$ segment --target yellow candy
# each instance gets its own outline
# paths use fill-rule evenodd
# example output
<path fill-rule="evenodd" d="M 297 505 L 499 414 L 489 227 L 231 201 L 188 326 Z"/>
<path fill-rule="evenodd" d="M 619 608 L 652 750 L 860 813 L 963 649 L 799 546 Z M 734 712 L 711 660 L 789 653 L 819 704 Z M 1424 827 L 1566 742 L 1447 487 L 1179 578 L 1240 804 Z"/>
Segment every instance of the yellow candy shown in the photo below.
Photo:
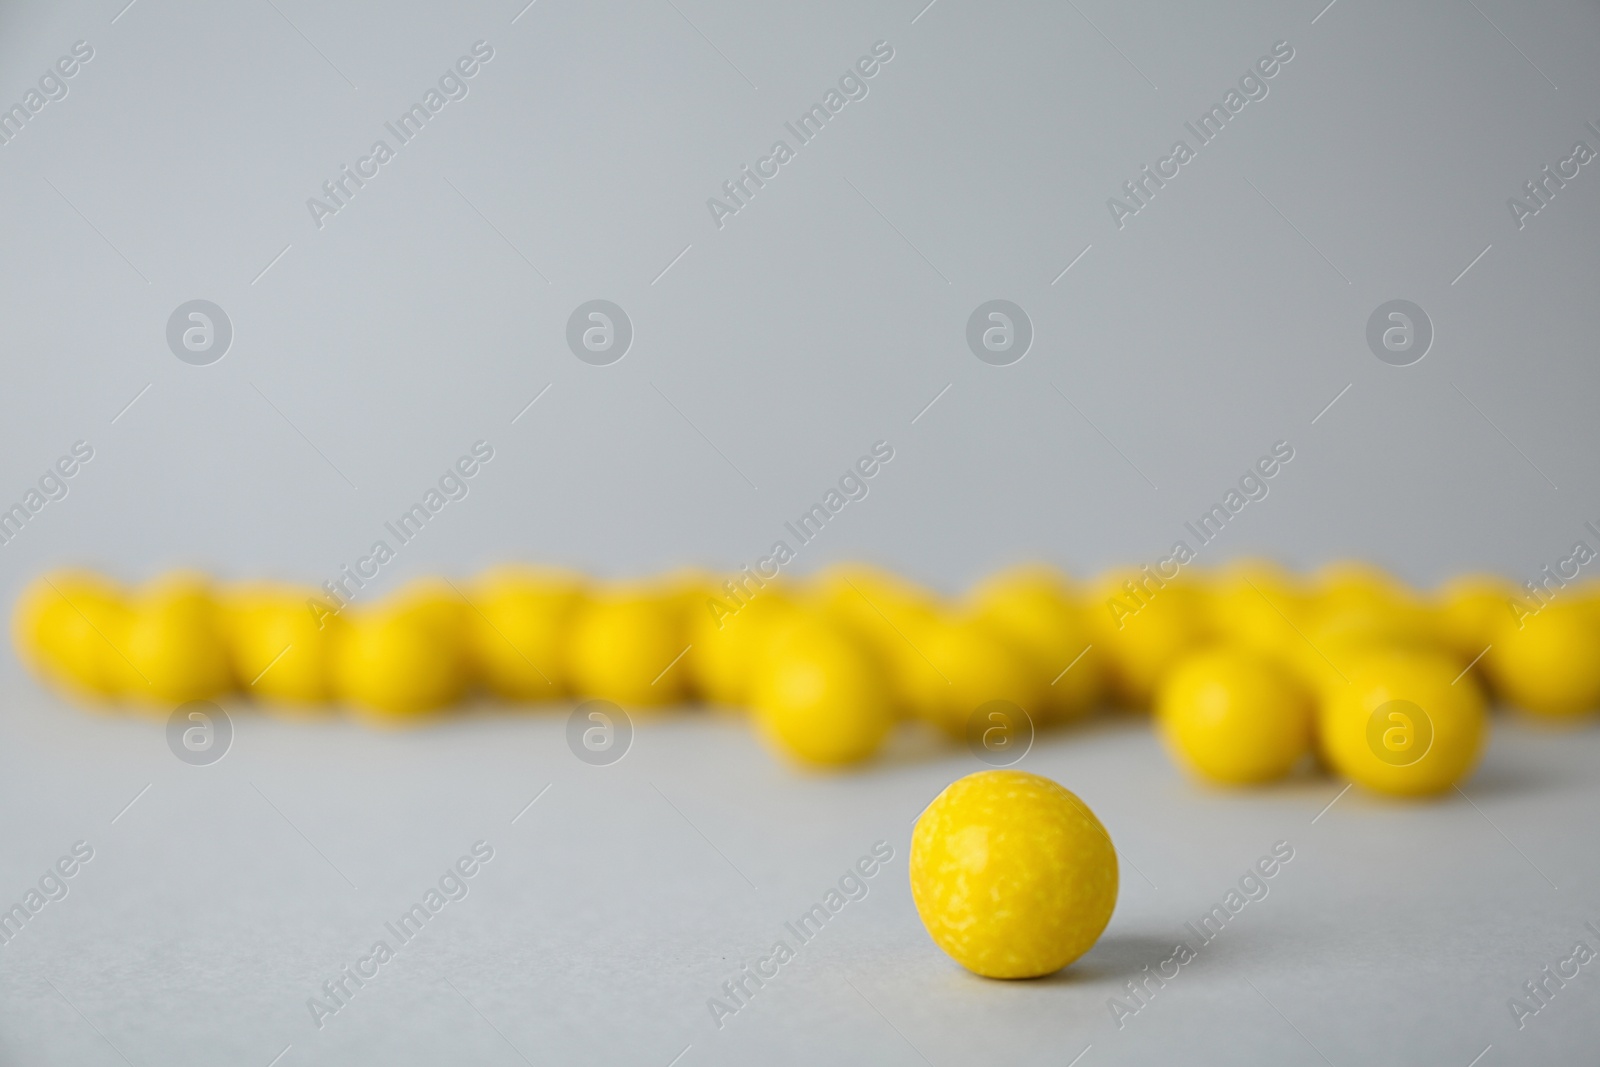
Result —
<path fill-rule="evenodd" d="M 233 671 L 241 689 L 260 699 L 305 707 L 320 705 L 333 699 L 333 660 L 336 637 L 346 625 L 343 616 L 311 609 L 312 591 L 286 585 L 261 584 L 231 588 L 224 596 L 222 615 Z"/>
<path fill-rule="evenodd" d="M 930 592 L 909 582 L 876 569 L 858 565 L 840 565 L 823 570 L 811 587 L 806 601 L 848 626 L 870 649 L 888 673 L 896 705 L 903 713 L 911 714 L 922 674 L 928 667 L 911 634 L 939 613 L 938 600 Z"/>
<path fill-rule="evenodd" d="M 685 689 L 685 668 L 677 660 L 689 644 L 681 611 L 682 596 L 664 593 L 658 588 L 627 586 L 599 591 L 578 608 L 567 645 L 566 666 L 575 689 L 582 696 L 611 700 L 628 707 L 660 706 L 678 701 Z"/>
<path fill-rule="evenodd" d="M 479 576 L 467 592 L 471 605 L 466 617 L 469 645 L 476 667 L 490 691 L 503 699 L 518 701 L 550 701 L 569 692 L 565 651 L 568 629 L 584 594 L 581 578 L 562 572 L 515 566 L 496 569 Z"/>
<path fill-rule="evenodd" d="M 1161 678 L 1184 654 L 1204 644 L 1208 633 L 1206 603 L 1195 582 L 1179 577 L 1160 586 L 1137 571 L 1108 575 L 1090 592 L 1088 617 L 1094 627 L 1096 651 L 1103 651 L 1110 662 L 1113 694 L 1126 708 L 1149 708 Z"/>
<path fill-rule="evenodd" d="M 1600 708 L 1600 618 L 1584 603 L 1555 601 L 1518 622 L 1511 618 L 1501 623 L 1483 663 L 1498 695 L 1510 705 L 1545 719 L 1570 720 Z"/>
<path fill-rule="evenodd" d="M 123 694 L 130 671 L 124 653 L 129 612 L 125 591 L 114 582 L 87 571 L 61 571 L 44 576 L 29 585 L 18 602 L 13 621 L 14 636 L 23 659 L 55 685 L 75 695 L 97 701 L 115 699 Z"/>
<path fill-rule="evenodd" d="M 174 706 L 188 701 L 218 697 L 230 689 L 234 682 L 220 614 L 210 582 L 201 575 L 178 572 L 151 582 L 133 598 L 125 636 L 127 694 L 147 703 Z"/>
<path fill-rule="evenodd" d="M 770 744 L 803 763 L 826 766 L 853 764 L 866 760 L 878 752 L 895 719 L 883 671 L 847 632 L 818 614 L 791 614 L 787 622 L 771 624 L 752 687 L 751 700 L 757 723 Z"/>
<path fill-rule="evenodd" d="M 466 644 L 462 628 L 444 602 L 419 589 L 419 596 L 401 597 L 374 607 L 349 607 L 342 613 L 347 623 L 337 642 L 334 659 L 335 690 L 362 716 L 377 723 L 394 723 L 414 719 L 459 700 L 465 690 L 469 676 Z"/>
<path fill-rule="evenodd" d="M 1492 575 L 1468 574 L 1447 582 L 1435 593 L 1436 615 L 1441 640 L 1465 661 L 1472 661 L 1491 644 L 1502 624 L 1515 618 L 1510 601 L 1520 593 L 1511 583 Z"/>
<path fill-rule="evenodd" d="M 1381 568 L 1364 562 L 1340 561 L 1320 567 L 1312 578 L 1313 594 L 1321 608 L 1326 611 L 1350 608 L 1384 608 L 1413 596 L 1400 581 Z"/>
<path fill-rule="evenodd" d="M 687 566 L 676 568 L 659 577 L 645 582 L 645 587 L 660 597 L 668 607 L 674 625 L 683 638 L 679 650 L 687 646 L 688 650 L 672 671 L 679 674 L 679 701 L 693 701 L 703 697 L 697 685 L 701 672 L 696 660 L 700 653 L 693 640 L 693 627 L 697 614 L 707 610 L 708 593 L 726 599 L 730 594 L 720 585 L 725 579 L 703 568 Z M 748 581 L 739 596 L 745 597 L 754 586 L 754 581 Z M 735 580 L 744 580 L 743 573 L 734 576 Z M 729 599 L 730 608 L 736 605 Z"/>
<path fill-rule="evenodd" d="M 974 616 L 1030 655 L 1041 682 L 1041 709 L 1046 720 L 1065 721 L 1084 717 L 1093 711 L 1104 696 L 1104 655 L 1096 656 L 1091 648 L 1091 634 L 1067 583 L 1057 572 L 1045 567 L 1023 567 L 999 574 L 976 587 L 970 599 Z"/>
<path fill-rule="evenodd" d="M 1428 652 L 1445 652 L 1438 640 L 1438 631 L 1430 617 L 1413 612 L 1369 606 L 1343 606 L 1321 613 L 1314 613 L 1300 624 L 1300 638 L 1285 659 L 1307 683 L 1318 689 L 1342 685 L 1348 666 L 1374 651 L 1392 650 Z"/>
<path fill-rule="evenodd" d="M 1200 776 L 1225 784 L 1254 784 L 1283 778 L 1310 752 L 1313 724 L 1313 701 L 1303 686 L 1282 668 L 1259 654 L 1236 648 L 1217 648 L 1193 654 L 1164 679 L 1158 697 L 1157 710 L 1160 727 L 1170 750 L 1181 763 Z"/>
<path fill-rule="evenodd" d="M 1225 640 L 1280 659 L 1297 655 L 1304 641 L 1297 629 L 1308 616 L 1313 598 L 1305 584 L 1275 564 L 1258 560 L 1243 560 L 1225 567 L 1207 582 L 1208 614 L 1212 628 Z"/>
<path fill-rule="evenodd" d="M 452 630 L 462 636 L 470 625 L 470 618 L 476 614 L 461 588 L 456 584 L 441 578 L 425 578 L 413 579 L 401 587 L 386 601 L 390 607 L 416 614 L 443 630 Z"/>
<path fill-rule="evenodd" d="M 1370 790 L 1404 796 L 1416 796 L 1442 792 L 1466 777 L 1475 766 L 1483 748 L 1488 727 L 1485 700 L 1475 679 L 1470 674 L 1458 677 L 1463 666 L 1441 653 L 1387 651 L 1370 653 L 1345 667 L 1346 683 L 1326 689 L 1318 724 L 1323 751 L 1337 771 Z"/>
<path fill-rule="evenodd" d="M 901 664 L 911 711 L 917 717 L 938 727 L 953 739 L 966 737 L 970 718 L 983 704 L 1002 699 L 1020 708 L 1036 721 L 1041 714 L 1042 690 L 1048 685 L 1029 656 L 999 631 L 972 617 L 944 614 L 906 625 L 913 652 Z"/>
<path fill-rule="evenodd" d="M 889 617 L 894 620 L 908 613 L 932 611 L 937 605 L 938 599 L 934 594 L 910 581 L 880 569 L 860 564 L 843 564 L 829 567 L 816 576 L 813 587 L 819 601 L 849 613 L 859 614 L 863 619 Z"/>
<path fill-rule="evenodd" d="M 795 600 L 786 587 L 772 582 L 739 603 L 734 602 L 720 589 L 712 589 L 698 597 L 687 613 L 692 651 L 686 659 L 697 692 L 710 703 L 727 708 L 744 706 L 756 677 L 758 654 L 771 630 L 789 619 L 797 609 Z"/>
<path fill-rule="evenodd" d="M 1108 925 L 1118 894 L 1118 863 L 1111 840 L 1097 818 L 1079 798 L 1049 779 L 1016 770 L 992 770 L 974 773 L 948 786 L 920 816 L 914 830 L 909 868 L 912 894 L 919 915 L 936 944 L 969 971 L 991 978 L 1031 978 L 1053 973 L 1087 952 Z"/>

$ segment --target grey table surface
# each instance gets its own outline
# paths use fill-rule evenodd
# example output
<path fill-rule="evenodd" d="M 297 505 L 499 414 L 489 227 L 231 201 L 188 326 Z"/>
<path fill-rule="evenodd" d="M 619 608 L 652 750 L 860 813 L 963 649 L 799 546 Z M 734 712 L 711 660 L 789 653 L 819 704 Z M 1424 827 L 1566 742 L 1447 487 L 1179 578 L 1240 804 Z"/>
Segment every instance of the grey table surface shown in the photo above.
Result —
<path fill-rule="evenodd" d="M 1043 557 L 1078 573 L 1159 558 L 1278 441 L 1295 456 L 1199 555 L 1204 564 L 1264 552 L 1304 568 L 1345 556 L 1373 559 L 1422 584 L 1474 567 L 1526 578 L 1599 536 L 1595 271 L 1600 16 L 1589 3 L 1483 0 L 978 5 L 962 0 L 750 6 L 706 0 L 310 4 L 307 0 L 14 2 L 0 10 L 0 312 L 7 326 L 0 501 L 29 515 L 0 547 L 0 596 L 52 565 L 90 562 L 133 580 L 179 565 L 320 583 L 352 565 L 478 441 L 494 456 L 360 594 L 369 600 L 411 578 L 524 557 L 616 576 L 754 563 L 879 440 L 895 457 L 796 557 L 792 572 L 870 558 L 951 592 L 1004 563 Z M 971 758 L 909 742 L 862 775 L 809 779 L 775 764 L 736 720 L 682 716 L 645 720 L 621 763 L 590 768 L 566 750 L 562 714 L 483 715 L 404 734 L 266 719 L 234 704 L 232 749 L 209 767 L 173 759 L 160 718 L 104 718 L 47 696 L 10 659 L 2 671 L 0 901 L 20 900 L 79 841 L 94 855 L 0 952 L 0 1059 L 14 1063 L 861 1062 L 1589 1063 L 1599 1025 L 1587 966 L 1519 1027 L 1507 1003 L 1585 940 L 1597 949 L 1595 731 L 1553 735 L 1504 721 L 1467 792 L 1428 806 L 1382 804 L 1318 779 L 1242 796 L 1187 785 L 1142 725 L 1118 721 L 1042 740 L 1022 764 L 1077 789 L 1104 818 L 1125 857 L 1123 897 L 1101 945 L 1049 982 L 994 985 L 965 976 L 929 944 L 911 909 L 904 868 L 911 819 Z M 720 1028 L 706 1003 L 880 839 L 895 856 L 856 900 Z M 1118 1021 L 1108 1003 L 1279 840 L 1296 859 L 1145 1006 Z M 495 856 L 333 1016 L 313 1020 L 311 999 L 480 840 Z M 568 341 L 594 299 L 620 307 L 628 326 L 598 355 Z M 1012 348 L 972 348 L 968 321 L 992 299 L 1011 302 Z M 47 473 L 77 445 L 93 457 L 60 482 Z M 180 340 L 200 299 L 213 332 Z"/>

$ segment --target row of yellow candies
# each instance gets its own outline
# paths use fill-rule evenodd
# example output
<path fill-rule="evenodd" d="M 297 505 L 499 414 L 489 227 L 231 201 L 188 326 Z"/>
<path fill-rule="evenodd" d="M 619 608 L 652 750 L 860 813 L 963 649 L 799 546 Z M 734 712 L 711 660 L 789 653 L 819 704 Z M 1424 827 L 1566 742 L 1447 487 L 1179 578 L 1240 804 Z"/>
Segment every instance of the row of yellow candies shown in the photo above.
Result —
<path fill-rule="evenodd" d="M 682 647 L 683 615 L 672 587 L 595 590 L 566 572 L 517 567 L 495 570 L 461 586 L 446 580 L 420 580 L 371 605 L 348 605 L 336 611 L 318 591 L 276 582 L 217 586 L 196 572 L 171 574 L 132 590 L 93 572 L 68 571 L 44 576 L 25 590 L 14 616 L 14 634 L 23 657 L 37 672 L 70 692 L 93 699 L 161 706 L 240 690 L 282 708 L 318 708 L 341 700 L 376 721 L 404 720 L 459 702 L 478 682 L 497 696 L 519 701 L 556 699 L 575 691 L 626 699 L 630 704 L 671 702 L 683 693 L 675 678 L 636 693 L 625 684 L 593 684 L 595 676 L 619 677 L 627 671 L 625 660 L 672 650 L 655 668 L 659 672 Z"/>
<path fill-rule="evenodd" d="M 562 571 L 509 566 L 460 585 L 442 580 L 417 581 L 378 603 L 329 612 L 326 600 L 301 587 L 271 584 L 215 585 L 196 573 L 174 573 L 132 590 L 93 572 L 61 571 L 34 582 L 19 600 L 13 628 L 24 659 L 40 674 L 80 697 L 163 706 L 240 689 L 274 704 L 311 707 L 341 700 L 380 720 L 410 717 L 455 703 L 476 683 L 497 697 L 522 703 L 588 695 L 639 709 L 697 699 L 734 708 L 756 703 L 782 747 L 816 763 L 853 762 L 873 754 L 899 713 L 913 714 L 959 733 L 972 706 L 995 697 L 1010 699 L 1045 719 L 1081 715 L 1101 696 L 1098 667 L 1090 664 L 1053 689 L 1042 676 L 1065 653 L 1075 657 L 1087 644 L 1081 619 L 1064 585 L 1042 572 L 1011 575 L 995 585 L 979 611 L 954 608 L 921 589 L 865 567 L 840 567 L 804 584 L 681 573 L 650 583 L 596 584 Z"/>
<path fill-rule="evenodd" d="M 1367 788 L 1397 795 L 1423 795 L 1446 790 L 1470 773 L 1481 753 L 1487 730 L 1487 689 L 1495 698 L 1543 720 L 1576 721 L 1600 708 L 1600 598 L 1593 587 L 1577 587 L 1536 598 L 1495 577 L 1473 575 L 1450 582 L 1426 598 L 1372 567 L 1349 564 L 1332 565 L 1307 582 L 1264 564 L 1231 567 L 1210 582 L 1207 641 L 1163 671 L 1155 700 L 1162 731 L 1179 761 L 1205 779 L 1247 785 L 1283 777 L 1312 750 L 1320 761 Z M 1185 593 L 1168 603 L 1171 586 L 1148 597 L 1153 616 L 1181 614 Z M 1169 618 L 1152 629 L 1167 633 L 1182 627 Z M 1123 620 L 1129 632 L 1141 626 L 1142 612 Z"/>

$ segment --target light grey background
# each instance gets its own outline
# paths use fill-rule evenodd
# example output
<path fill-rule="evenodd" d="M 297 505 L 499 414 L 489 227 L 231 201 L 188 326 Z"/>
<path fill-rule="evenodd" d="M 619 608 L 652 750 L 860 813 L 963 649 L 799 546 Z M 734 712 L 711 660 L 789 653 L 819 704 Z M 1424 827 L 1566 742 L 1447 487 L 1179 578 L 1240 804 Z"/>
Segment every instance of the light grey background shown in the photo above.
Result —
<path fill-rule="evenodd" d="M 110 2 L 10 3 L 0 15 L 0 102 L 9 105 L 79 39 L 96 55 L 0 154 L 7 417 L 0 424 L 0 502 L 11 503 L 80 438 L 96 456 L 0 555 L 5 598 L 45 566 L 86 561 L 138 579 L 177 564 L 319 582 L 353 561 L 477 439 L 496 456 L 373 588 L 513 557 L 559 562 L 609 576 L 752 562 L 877 439 L 897 456 L 795 566 L 866 556 L 951 591 L 1004 562 L 1042 556 L 1078 572 L 1154 559 L 1279 439 L 1297 456 L 1201 559 L 1264 551 L 1305 567 L 1344 555 L 1375 559 L 1422 583 L 1475 566 L 1526 576 L 1567 552 L 1597 508 L 1593 164 L 1519 232 L 1505 200 L 1594 133 L 1600 18 L 1589 4 L 1541 2 L 1118 4 L 811 4 L 780 9 L 692 0 L 423 4 Z M 807 780 L 776 766 L 733 721 L 651 720 L 622 764 L 589 769 L 564 750 L 559 717 L 485 718 L 395 736 L 237 715 L 234 751 L 208 769 L 173 760 L 157 721 L 98 719 L 47 697 L 10 662 L 0 779 L 9 819 L 0 898 L 13 899 L 80 837 L 97 857 L 0 957 L 0 1056 L 17 1063 L 583 1062 L 817 1062 L 1071 1061 L 1229 1060 L 1469 1063 L 1579 1062 L 1597 1033 L 1588 971 L 1518 1033 L 1504 1002 L 1599 919 L 1592 831 L 1598 740 L 1500 729 L 1469 801 L 1395 807 L 1347 797 L 1311 824 L 1339 786 L 1325 781 L 1234 798 L 1184 785 L 1137 724 L 1042 741 L 1024 765 L 1059 778 L 1099 810 L 1132 867 L 1107 939 L 1072 975 L 1033 985 L 982 984 L 957 972 L 921 934 L 903 880 L 910 819 L 973 760 L 912 750 L 862 776 Z M 1268 897 L 1119 1033 L 1104 1001 L 1279 838 L 1301 850 Z M 319 1032 L 304 1000 L 478 838 L 498 849 L 472 892 Z M 712 1027 L 703 1001 L 880 837 L 897 849 L 889 870 L 724 1031 Z M 880 39 L 896 50 L 869 88 L 719 231 L 705 204 Z M 1296 51 L 1269 87 L 1120 231 L 1105 203 L 1281 39 Z M 495 57 L 345 208 L 317 229 L 305 202 L 481 39 Z M 1436 328 L 1428 357 L 1405 369 L 1379 363 L 1363 339 L 1371 310 L 1394 297 L 1418 302 Z M 1036 335 L 1026 359 L 993 368 L 966 350 L 966 317 L 994 297 L 1026 308 Z M 589 367 L 564 346 L 568 314 L 595 297 L 627 309 L 636 338 L 620 363 Z M 196 297 L 224 307 L 236 333 L 225 359 L 195 368 L 166 349 L 167 316 Z"/>

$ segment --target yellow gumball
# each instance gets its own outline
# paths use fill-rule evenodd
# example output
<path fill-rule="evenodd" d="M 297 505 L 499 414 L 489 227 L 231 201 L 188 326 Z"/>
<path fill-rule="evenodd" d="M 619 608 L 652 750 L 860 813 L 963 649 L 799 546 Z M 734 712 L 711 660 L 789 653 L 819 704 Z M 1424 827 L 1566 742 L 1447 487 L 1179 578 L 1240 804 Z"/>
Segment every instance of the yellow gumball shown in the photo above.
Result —
<path fill-rule="evenodd" d="M 1351 664 L 1375 651 L 1404 650 L 1449 654 L 1438 640 L 1438 632 L 1432 621 L 1413 612 L 1376 608 L 1370 605 L 1344 607 L 1312 615 L 1301 623 L 1299 640 L 1284 659 L 1315 690 L 1341 685 Z"/>
<path fill-rule="evenodd" d="M 399 597 L 371 608 L 351 607 L 341 613 L 348 623 L 338 637 L 334 658 L 335 691 L 350 704 L 357 715 L 379 724 L 394 724 L 416 719 L 459 700 L 467 687 L 469 675 L 466 641 L 461 626 L 449 624 L 450 615 L 439 600 L 421 596 L 411 598 Z"/>
<path fill-rule="evenodd" d="M 896 705 L 903 714 L 911 714 L 926 662 L 913 634 L 941 611 L 938 600 L 932 593 L 912 583 L 873 568 L 859 565 L 844 565 L 827 568 L 812 582 L 804 600 L 848 626 L 870 649 L 888 673 Z"/>
<path fill-rule="evenodd" d="M 1519 620 L 1510 619 L 1501 623 L 1483 662 L 1496 694 L 1511 706 L 1548 720 L 1574 720 L 1600 708 L 1600 618 L 1583 603 L 1557 601 Z"/>
<path fill-rule="evenodd" d="M 234 682 L 221 614 L 210 581 L 197 573 L 178 572 L 156 580 L 139 590 L 131 602 L 123 650 L 130 675 L 126 679 L 128 695 L 151 705 L 172 705 L 220 696 L 231 688 Z"/>
<path fill-rule="evenodd" d="M 329 613 L 311 591 L 287 585 L 264 584 L 234 587 L 226 591 L 222 599 L 222 615 L 233 672 L 242 690 L 259 699 L 302 708 L 317 708 L 333 698 L 333 662 L 335 643 L 345 624 L 342 614 Z"/>
<path fill-rule="evenodd" d="M 387 599 L 388 606 L 413 614 L 444 630 L 452 630 L 463 636 L 470 625 L 470 619 L 475 613 L 462 588 L 458 584 L 441 578 L 425 577 L 408 581 Z"/>
<path fill-rule="evenodd" d="M 845 564 L 828 567 L 817 576 L 813 583 L 814 594 L 820 602 L 849 614 L 856 614 L 865 620 L 887 616 L 892 620 L 911 614 L 924 613 L 935 609 L 939 600 L 932 592 L 908 580 L 880 569 L 860 564 Z"/>
<path fill-rule="evenodd" d="M 88 571 L 60 571 L 45 575 L 28 586 L 18 602 L 13 621 L 13 635 L 22 659 L 56 686 L 69 693 L 96 701 L 114 700 L 124 693 L 130 672 L 125 658 L 126 630 L 129 613 L 126 591 L 115 582 Z"/>
<path fill-rule="evenodd" d="M 1094 625 L 1096 650 L 1104 654 L 1110 663 L 1113 695 L 1127 708 L 1149 709 L 1162 677 L 1184 654 L 1206 643 L 1209 630 L 1205 598 L 1195 582 L 1179 577 L 1158 585 L 1157 580 L 1137 571 L 1103 577 L 1090 594 L 1089 617 Z"/>
<path fill-rule="evenodd" d="M 1047 567 L 1023 567 L 992 576 L 974 589 L 970 598 L 971 612 L 978 620 L 1003 635 L 1030 656 L 1039 675 L 1043 717 L 1048 721 L 1069 721 L 1091 714 L 1103 697 L 1105 683 L 1104 656 L 1094 656 L 1090 632 L 1068 584 L 1060 574 Z"/>
<path fill-rule="evenodd" d="M 469 648 L 478 671 L 489 690 L 502 699 L 514 701 L 546 701 L 558 699 L 570 690 L 564 646 L 569 628 L 583 597 L 583 580 L 566 572 L 514 566 L 494 569 L 481 575 L 466 592 L 471 605 L 466 617 Z"/>
<path fill-rule="evenodd" d="M 797 610 L 796 601 L 787 588 L 771 581 L 737 603 L 718 589 L 707 590 L 689 610 L 688 619 L 691 654 L 686 658 L 696 692 L 706 701 L 724 708 L 743 707 L 756 680 L 759 653 L 772 629 L 786 622 Z"/>
<path fill-rule="evenodd" d="M 1073 962 L 1091 948 L 1109 923 L 1118 895 L 1118 862 L 1111 840 L 1097 818 L 1077 796 L 1047 778 L 1015 770 L 992 770 L 975 773 L 950 784 L 924 811 L 914 829 L 909 867 L 914 906 L 935 943 L 965 968 L 985 977 L 1010 979 L 1046 976 Z"/>
<path fill-rule="evenodd" d="M 679 596 L 666 595 L 658 587 L 626 586 L 598 591 L 578 607 L 566 648 L 566 667 L 576 692 L 587 697 L 611 700 L 628 707 L 660 706 L 677 702 L 685 692 L 685 671 L 679 659 L 688 644 Z"/>
<path fill-rule="evenodd" d="M 1283 778 L 1311 751 L 1314 712 L 1310 692 L 1286 670 L 1260 654 L 1226 646 L 1193 653 L 1162 681 L 1156 710 L 1161 731 L 1175 758 L 1198 776 L 1223 784 L 1255 784 Z"/>
<path fill-rule="evenodd" d="M 1047 685 L 1031 658 L 1002 632 L 974 617 L 946 612 L 907 626 L 908 638 L 914 649 L 901 665 L 910 710 L 914 716 L 935 725 L 952 738 L 966 738 L 972 716 L 984 705 L 997 700 L 1016 705 L 1036 722 L 1042 713 L 1042 692 Z"/>
<path fill-rule="evenodd" d="M 1521 592 L 1509 582 L 1496 576 L 1481 574 L 1470 574 L 1453 579 L 1442 586 L 1434 597 L 1440 640 L 1466 661 L 1473 661 L 1491 644 L 1502 625 L 1515 619 L 1511 601 Z"/>
<path fill-rule="evenodd" d="M 790 614 L 786 622 L 770 623 L 751 689 L 751 703 L 760 731 L 774 747 L 802 763 L 821 766 L 838 766 L 858 763 L 873 757 L 882 745 L 895 719 L 886 679 L 881 668 L 846 631 L 817 614 Z"/>
<path fill-rule="evenodd" d="M 647 587 L 668 606 L 674 625 L 683 638 L 679 648 L 688 650 L 673 668 L 673 673 L 679 675 L 677 700 L 682 701 L 697 701 L 706 697 L 698 685 L 702 672 L 697 660 L 701 652 L 694 639 L 694 626 L 699 612 L 706 611 L 708 594 L 727 599 L 729 608 L 736 607 L 739 601 L 732 598 L 747 599 L 758 587 L 748 568 L 731 578 L 732 592 L 721 583 L 725 580 L 700 567 L 679 567 L 649 582 Z"/>
<path fill-rule="evenodd" d="M 1401 582 L 1382 568 L 1362 562 L 1340 561 L 1320 567 L 1312 579 L 1313 594 L 1322 610 L 1329 611 L 1351 608 L 1383 608 L 1411 597 L 1410 593 Z"/>
<path fill-rule="evenodd" d="M 1337 772 L 1374 791 L 1406 797 L 1440 793 L 1468 777 L 1482 753 L 1488 728 L 1486 704 L 1481 689 L 1471 675 L 1460 676 L 1461 667 L 1454 658 L 1442 654 L 1399 650 L 1370 653 L 1346 665 L 1346 682 L 1325 690 L 1318 724 L 1322 750 Z"/>
<path fill-rule="evenodd" d="M 1282 658 L 1296 655 L 1305 642 L 1297 628 L 1303 624 L 1310 610 L 1312 595 L 1304 583 L 1274 563 L 1258 560 L 1243 560 L 1228 565 L 1205 582 L 1210 626 L 1223 640 L 1267 655 Z"/>

